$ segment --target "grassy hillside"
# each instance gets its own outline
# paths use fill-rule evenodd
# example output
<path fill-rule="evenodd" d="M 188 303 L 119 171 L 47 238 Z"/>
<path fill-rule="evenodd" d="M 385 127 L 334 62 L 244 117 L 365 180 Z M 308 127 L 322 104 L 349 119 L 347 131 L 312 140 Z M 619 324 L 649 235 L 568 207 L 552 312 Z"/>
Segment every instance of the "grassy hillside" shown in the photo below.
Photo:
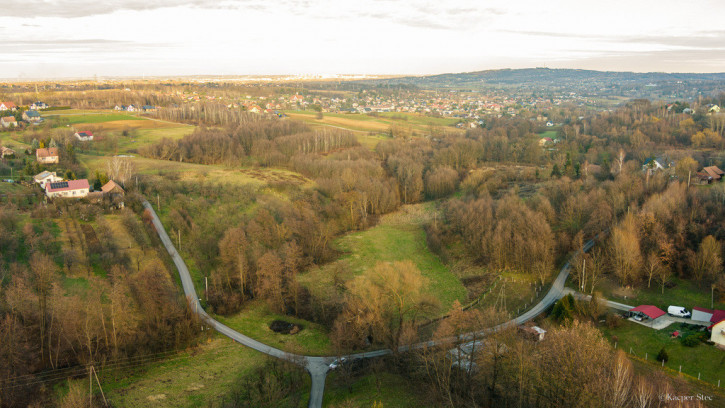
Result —
<path fill-rule="evenodd" d="M 349 280 L 381 261 L 394 261 L 411 260 L 421 271 L 424 277 L 428 279 L 427 291 L 440 301 L 443 308 L 447 309 L 456 299 L 464 303 L 466 296 L 466 290 L 458 278 L 443 264 L 439 258 L 428 249 L 422 223 L 432 216 L 432 204 L 407 205 L 397 212 L 383 216 L 378 225 L 367 230 L 348 234 L 335 241 L 335 245 L 346 254 L 339 260 L 324 266 L 312 269 L 298 278 L 317 296 L 328 297 L 330 289 L 334 287 L 334 270 L 338 269 L 346 271 L 340 277 L 344 280 Z"/>

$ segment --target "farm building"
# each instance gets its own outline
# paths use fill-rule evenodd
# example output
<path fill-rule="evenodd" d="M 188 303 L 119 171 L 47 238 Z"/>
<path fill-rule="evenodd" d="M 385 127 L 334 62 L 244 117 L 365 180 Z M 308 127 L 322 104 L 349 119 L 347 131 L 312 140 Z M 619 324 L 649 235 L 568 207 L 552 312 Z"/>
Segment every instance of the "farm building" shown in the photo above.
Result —
<path fill-rule="evenodd" d="M 64 198 L 68 197 L 73 198 L 79 198 L 86 197 L 89 193 L 90 187 L 87 179 L 83 179 L 79 180 L 74 180 L 46 183 L 45 187 L 46 195 L 50 198 L 58 198 L 56 197 Z"/>
<path fill-rule="evenodd" d="M 63 181 L 62 177 L 57 176 L 56 172 L 44 171 L 34 176 L 34 182 L 39 184 L 44 190 L 47 183 L 52 183 L 56 182 Z"/>
<path fill-rule="evenodd" d="M 709 166 L 704 168 L 695 174 L 695 176 L 700 184 L 709 184 L 715 181 L 721 181 L 724 174 L 725 176 L 725 172 L 724 172 L 716 166 Z"/>
<path fill-rule="evenodd" d="M 36 150 L 36 160 L 40 163 L 44 164 L 57 163 L 59 162 L 59 157 L 58 148 L 40 148 Z"/>

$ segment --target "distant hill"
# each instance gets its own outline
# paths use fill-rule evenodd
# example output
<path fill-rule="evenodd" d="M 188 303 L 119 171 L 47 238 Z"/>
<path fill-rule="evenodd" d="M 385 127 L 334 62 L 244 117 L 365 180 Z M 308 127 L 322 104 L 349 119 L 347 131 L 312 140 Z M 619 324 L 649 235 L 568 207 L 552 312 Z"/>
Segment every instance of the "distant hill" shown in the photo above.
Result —
<path fill-rule="evenodd" d="M 531 69 L 511 69 L 491 70 L 463 73 L 453 73 L 425 76 L 392 78 L 373 82 L 384 84 L 405 84 L 418 86 L 424 88 L 440 88 L 475 89 L 490 86 L 508 86 L 561 87 L 581 86 L 622 85 L 643 85 L 663 83 L 692 82 L 716 82 L 725 81 L 725 73 L 709 73 L 705 74 L 685 73 L 664 73 L 658 72 L 644 73 L 602 71 L 571 69 L 529 68 Z"/>

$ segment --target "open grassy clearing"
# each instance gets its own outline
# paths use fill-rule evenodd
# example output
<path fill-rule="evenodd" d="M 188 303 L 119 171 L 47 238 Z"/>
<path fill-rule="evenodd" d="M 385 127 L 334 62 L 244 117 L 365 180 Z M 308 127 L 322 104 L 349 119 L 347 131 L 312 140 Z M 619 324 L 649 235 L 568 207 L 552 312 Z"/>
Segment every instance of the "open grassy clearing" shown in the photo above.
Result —
<path fill-rule="evenodd" d="M 687 347 L 682 344 L 680 339 L 671 338 L 671 333 L 676 330 L 684 331 L 680 324 L 675 323 L 660 331 L 629 321 L 624 321 L 620 327 L 615 329 L 603 328 L 601 329 L 613 345 L 616 341 L 618 348 L 628 353 L 631 348 L 634 355 L 642 359 L 646 358 L 661 369 L 661 363 L 654 360 L 657 354 L 664 347 L 670 359 L 665 364 L 665 368 L 678 372 L 680 364 L 682 367 L 682 373 L 697 378 L 700 372 L 701 380 L 717 386 L 718 380 L 725 380 L 725 352 L 713 346 L 701 343 L 694 347 Z"/>
<path fill-rule="evenodd" d="M 91 124 L 115 121 L 127 121 L 146 120 L 146 119 L 135 115 L 122 113 L 110 113 L 77 114 L 73 115 L 69 114 L 62 115 L 64 116 L 49 114 L 43 115 L 43 117 L 51 119 L 55 116 L 61 118 L 69 124 L 81 124 L 79 123 Z"/>
<path fill-rule="evenodd" d="M 428 248 L 422 224 L 432 216 L 434 210 L 431 203 L 404 206 L 397 212 L 383 216 L 378 225 L 367 230 L 348 234 L 336 240 L 334 246 L 347 253 L 340 260 L 320 267 L 313 268 L 299 276 L 300 281 L 309 288 L 312 293 L 323 298 L 330 296 L 329 291 L 335 287 L 333 275 L 336 269 L 344 271 L 340 277 L 346 281 L 381 262 L 411 260 L 421 271 L 423 276 L 428 279 L 427 291 L 439 300 L 443 309 L 447 310 L 456 298 L 464 304 L 466 299 L 466 290 L 461 282 Z"/>
<path fill-rule="evenodd" d="M 412 388 L 410 383 L 399 375 L 388 373 L 370 374 L 357 379 L 349 387 L 336 386 L 335 381 L 336 373 L 332 372 L 328 377 L 323 404 L 324 407 L 335 407 L 342 406 L 352 408 L 365 408 L 372 407 L 377 401 L 382 407 L 411 408 L 433 407 Z"/>
<path fill-rule="evenodd" d="M 120 407 L 206 407 L 212 402 L 218 403 L 236 380 L 253 369 L 262 366 L 267 357 L 262 354 L 236 343 L 225 337 L 217 335 L 207 343 L 196 348 L 181 352 L 162 362 L 150 364 L 131 370 L 112 372 L 99 371 L 99 376 L 110 403 Z"/>
<path fill-rule="evenodd" d="M 391 124 L 370 120 L 362 120 L 352 115 L 354 117 L 340 117 L 324 115 L 322 119 L 316 119 L 316 114 L 308 114 L 289 112 L 287 114 L 290 118 L 300 120 L 314 124 L 325 124 L 340 127 L 351 130 L 360 131 L 364 131 L 385 132 L 389 130 Z"/>
<path fill-rule="evenodd" d="M 146 158 L 137 156 L 132 159 L 138 174 L 146 174 L 175 173 L 180 181 L 208 182 L 218 184 L 230 184 L 237 185 L 246 184 L 265 185 L 263 184 L 284 182 L 310 186 L 311 181 L 298 173 L 282 169 L 264 168 L 235 168 L 219 165 L 207 165 Z M 96 170 L 105 171 L 106 163 L 108 156 L 98 156 L 82 154 L 77 154 L 78 158 L 85 167 L 89 169 L 91 174 Z"/>
<path fill-rule="evenodd" d="M 298 319 L 288 316 L 278 315 L 270 311 L 263 301 L 256 300 L 247 303 L 241 312 L 232 316 L 214 316 L 217 320 L 230 327 L 270 346 L 291 352 L 309 355 L 333 355 L 327 329 L 320 325 L 302 319 Z M 303 326 L 303 330 L 296 334 L 279 334 L 272 331 L 269 327 L 270 323 L 275 320 L 283 320 Z"/>
<path fill-rule="evenodd" d="M 558 131 L 554 130 L 548 130 L 537 134 L 541 138 L 543 138 L 548 137 L 552 139 L 556 139 L 558 135 Z"/>

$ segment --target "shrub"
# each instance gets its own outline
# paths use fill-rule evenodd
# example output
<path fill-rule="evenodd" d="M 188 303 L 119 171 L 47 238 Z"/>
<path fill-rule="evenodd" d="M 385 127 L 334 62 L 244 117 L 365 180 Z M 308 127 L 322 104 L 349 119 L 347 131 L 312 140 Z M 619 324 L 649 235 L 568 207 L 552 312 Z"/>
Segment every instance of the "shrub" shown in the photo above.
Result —
<path fill-rule="evenodd" d="M 613 329 L 617 328 L 621 326 L 621 320 L 622 320 L 618 315 L 614 314 L 608 314 L 606 318 L 606 324 L 608 328 Z"/>
<path fill-rule="evenodd" d="M 663 346 L 659 352 L 656 357 L 657 361 L 663 362 L 667 362 L 669 358 L 668 354 Z"/>
<path fill-rule="evenodd" d="M 681 342 L 683 346 L 689 347 L 693 347 L 697 346 L 700 342 L 700 341 L 697 335 L 692 335 L 682 338 Z"/>

